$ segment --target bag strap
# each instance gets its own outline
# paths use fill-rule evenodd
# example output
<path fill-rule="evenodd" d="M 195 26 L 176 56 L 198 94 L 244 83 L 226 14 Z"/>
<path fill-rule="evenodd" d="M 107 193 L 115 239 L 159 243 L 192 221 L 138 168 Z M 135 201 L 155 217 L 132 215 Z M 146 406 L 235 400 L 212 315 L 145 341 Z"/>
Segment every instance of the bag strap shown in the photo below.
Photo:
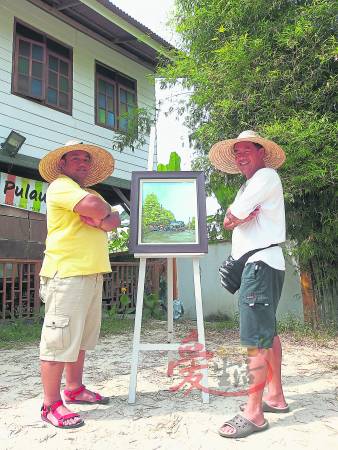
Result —
<path fill-rule="evenodd" d="M 243 264 L 243 262 L 246 263 L 246 262 L 249 258 L 251 256 L 259 251 L 269 248 L 277 246 L 279 246 L 279 244 L 272 244 L 266 247 L 255 249 L 248 252 L 241 256 L 239 259 Z"/>

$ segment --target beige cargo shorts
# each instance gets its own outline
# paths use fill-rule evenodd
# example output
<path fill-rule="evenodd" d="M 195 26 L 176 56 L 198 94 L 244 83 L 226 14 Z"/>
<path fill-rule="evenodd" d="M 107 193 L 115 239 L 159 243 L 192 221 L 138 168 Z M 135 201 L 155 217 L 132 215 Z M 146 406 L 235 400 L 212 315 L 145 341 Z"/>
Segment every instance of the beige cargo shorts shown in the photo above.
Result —
<path fill-rule="evenodd" d="M 52 278 L 40 277 L 40 296 L 45 305 L 45 317 L 42 330 L 40 346 L 40 359 L 48 361 L 71 362 L 77 361 L 80 350 L 90 350 L 94 348 L 98 340 L 101 322 L 103 274 L 99 274 L 61 278 L 56 275 Z"/>

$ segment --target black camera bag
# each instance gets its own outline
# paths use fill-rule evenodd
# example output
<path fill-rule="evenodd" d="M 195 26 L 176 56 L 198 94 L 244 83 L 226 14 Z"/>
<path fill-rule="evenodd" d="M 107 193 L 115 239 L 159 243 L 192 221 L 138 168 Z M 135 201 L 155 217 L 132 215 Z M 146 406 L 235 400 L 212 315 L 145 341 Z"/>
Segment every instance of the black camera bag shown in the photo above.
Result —
<path fill-rule="evenodd" d="M 269 246 L 262 248 L 252 250 L 246 253 L 240 258 L 236 260 L 230 255 L 222 264 L 219 269 L 221 285 L 231 293 L 234 294 L 240 287 L 242 274 L 246 263 L 250 256 L 251 256 L 257 252 L 271 247 L 278 246 L 278 244 L 273 244 Z"/>

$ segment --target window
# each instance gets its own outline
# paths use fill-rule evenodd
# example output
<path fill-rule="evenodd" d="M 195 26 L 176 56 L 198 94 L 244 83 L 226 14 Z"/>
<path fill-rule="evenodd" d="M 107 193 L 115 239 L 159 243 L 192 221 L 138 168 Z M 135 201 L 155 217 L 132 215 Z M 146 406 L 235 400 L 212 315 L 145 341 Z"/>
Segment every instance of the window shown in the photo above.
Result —
<path fill-rule="evenodd" d="M 119 114 L 124 114 L 122 113 L 130 112 L 134 109 L 135 109 L 136 100 L 136 96 L 134 92 L 126 89 L 120 86 L 119 91 Z M 128 123 L 127 119 L 122 117 L 119 122 L 119 129 L 122 130 L 127 130 Z"/>
<path fill-rule="evenodd" d="M 106 67 L 100 64 L 96 64 L 96 124 L 114 130 L 126 131 L 128 126 L 128 120 L 124 117 L 120 117 L 123 113 L 127 113 L 135 109 L 137 104 L 136 95 L 136 81 Z"/>
<path fill-rule="evenodd" d="M 37 32 L 16 21 L 15 36 L 14 67 L 13 76 L 13 93 L 29 98 L 43 104 L 71 114 L 72 100 L 72 53 L 70 49 L 57 42 L 45 35 Z"/>
<path fill-rule="evenodd" d="M 97 84 L 98 84 L 97 101 L 98 108 L 97 109 L 97 120 L 98 124 L 105 126 L 109 128 L 115 129 L 117 124 L 116 115 L 117 111 L 115 97 L 116 99 L 116 88 L 115 84 L 108 80 L 102 77 L 98 77 Z"/>

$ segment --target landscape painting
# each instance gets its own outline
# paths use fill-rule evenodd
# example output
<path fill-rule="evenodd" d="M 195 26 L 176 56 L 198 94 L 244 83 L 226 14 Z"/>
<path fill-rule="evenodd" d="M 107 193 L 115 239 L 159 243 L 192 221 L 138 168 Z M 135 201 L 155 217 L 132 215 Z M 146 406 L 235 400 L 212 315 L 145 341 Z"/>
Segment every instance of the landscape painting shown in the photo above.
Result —
<path fill-rule="evenodd" d="M 135 253 L 173 254 L 178 253 L 207 253 L 208 244 L 207 239 L 205 181 L 203 172 L 187 171 L 173 171 L 163 172 L 148 171 L 150 172 L 132 172 L 130 212 L 130 236 L 129 251 Z"/>
<path fill-rule="evenodd" d="M 140 216 L 139 238 L 139 242 L 147 244 L 151 243 L 156 245 L 161 244 L 176 244 L 180 243 L 191 244 L 195 244 L 199 241 L 196 233 L 197 227 L 197 211 L 196 188 L 196 180 L 190 180 L 178 179 L 176 180 L 142 180 L 140 190 L 141 191 L 139 212 Z"/>

